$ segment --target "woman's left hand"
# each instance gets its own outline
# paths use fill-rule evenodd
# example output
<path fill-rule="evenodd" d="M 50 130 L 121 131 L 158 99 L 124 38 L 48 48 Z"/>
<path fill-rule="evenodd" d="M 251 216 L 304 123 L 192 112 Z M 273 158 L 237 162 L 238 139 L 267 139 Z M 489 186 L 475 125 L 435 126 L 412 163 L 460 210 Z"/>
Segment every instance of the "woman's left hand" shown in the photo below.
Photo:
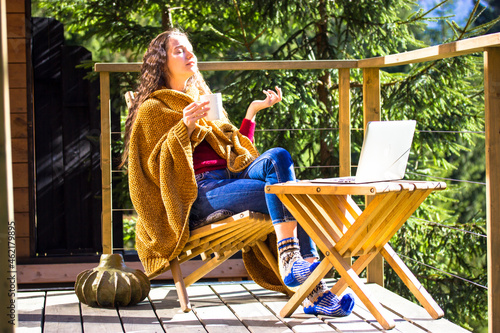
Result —
<path fill-rule="evenodd" d="M 265 100 L 254 100 L 247 109 L 246 118 L 254 121 L 255 116 L 259 111 L 263 109 L 268 108 L 281 101 L 282 99 L 282 92 L 280 88 L 276 86 L 276 91 L 270 90 L 265 90 L 263 91 L 266 96 Z"/>

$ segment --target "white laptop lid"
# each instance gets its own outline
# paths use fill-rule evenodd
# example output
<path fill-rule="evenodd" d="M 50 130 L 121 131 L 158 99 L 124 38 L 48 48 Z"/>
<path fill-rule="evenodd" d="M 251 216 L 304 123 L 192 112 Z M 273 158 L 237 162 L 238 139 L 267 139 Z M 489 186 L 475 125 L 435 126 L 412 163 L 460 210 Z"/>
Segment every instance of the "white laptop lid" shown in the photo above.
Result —
<path fill-rule="evenodd" d="M 404 120 L 402 121 L 374 121 L 368 123 L 367 129 L 362 148 L 355 179 L 355 183 L 394 180 L 399 180 L 404 177 L 411 147 L 416 125 L 416 120 Z"/>

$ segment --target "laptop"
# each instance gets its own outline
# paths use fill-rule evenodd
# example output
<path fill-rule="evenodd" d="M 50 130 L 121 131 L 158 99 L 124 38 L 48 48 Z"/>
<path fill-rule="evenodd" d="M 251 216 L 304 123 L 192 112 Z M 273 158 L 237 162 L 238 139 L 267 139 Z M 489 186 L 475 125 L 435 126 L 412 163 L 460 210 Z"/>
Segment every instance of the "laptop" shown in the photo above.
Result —
<path fill-rule="evenodd" d="M 416 125 L 416 120 L 404 120 L 402 121 L 373 121 L 368 123 L 367 130 L 364 140 L 355 177 L 347 177 L 327 178 L 311 180 L 311 182 L 324 183 L 366 183 L 382 181 L 400 180 L 404 177 L 411 147 Z"/>

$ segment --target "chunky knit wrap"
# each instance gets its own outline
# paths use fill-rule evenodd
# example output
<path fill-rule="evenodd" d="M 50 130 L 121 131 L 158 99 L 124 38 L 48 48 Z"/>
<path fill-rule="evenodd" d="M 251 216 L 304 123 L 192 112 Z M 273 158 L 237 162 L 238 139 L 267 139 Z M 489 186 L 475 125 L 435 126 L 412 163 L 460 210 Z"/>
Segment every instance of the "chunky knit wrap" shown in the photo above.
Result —
<path fill-rule="evenodd" d="M 243 171 L 259 154 L 251 141 L 226 119 L 214 121 L 200 120 L 189 139 L 186 127 L 182 120 L 184 108 L 198 98 L 197 92 L 183 93 L 166 88 L 153 92 L 146 101 L 139 107 L 137 117 L 131 132 L 128 163 L 130 196 L 138 214 L 136 229 L 136 243 L 139 256 L 147 275 L 151 278 L 160 274 L 168 269 L 169 261 L 178 256 L 184 247 L 189 237 L 188 221 L 191 207 L 197 196 L 197 188 L 192 157 L 194 148 L 205 139 L 218 155 L 227 160 L 228 168 L 234 172 Z M 256 262 L 248 266 L 249 273 L 255 280 L 265 282 L 268 289 L 283 291 L 279 287 L 267 286 L 269 280 L 281 285 L 279 278 L 261 276 L 262 268 L 262 264 Z M 261 272 L 250 272 L 255 270 L 261 270 Z"/>

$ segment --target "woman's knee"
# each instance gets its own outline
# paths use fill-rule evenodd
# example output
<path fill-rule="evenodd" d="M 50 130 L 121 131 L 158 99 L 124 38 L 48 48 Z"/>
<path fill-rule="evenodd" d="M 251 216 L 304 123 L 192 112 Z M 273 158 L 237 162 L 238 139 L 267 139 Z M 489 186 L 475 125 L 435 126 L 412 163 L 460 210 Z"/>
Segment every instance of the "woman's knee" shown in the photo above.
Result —
<path fill-rule="evenodd" d="M 279 147 L 274 147 L 276 148 L 269 149 L 266 153 L 272 158 L 276 161 L 282 163 L 293 164 L 293 161 L 290 154 L 286 149 Z"/>

